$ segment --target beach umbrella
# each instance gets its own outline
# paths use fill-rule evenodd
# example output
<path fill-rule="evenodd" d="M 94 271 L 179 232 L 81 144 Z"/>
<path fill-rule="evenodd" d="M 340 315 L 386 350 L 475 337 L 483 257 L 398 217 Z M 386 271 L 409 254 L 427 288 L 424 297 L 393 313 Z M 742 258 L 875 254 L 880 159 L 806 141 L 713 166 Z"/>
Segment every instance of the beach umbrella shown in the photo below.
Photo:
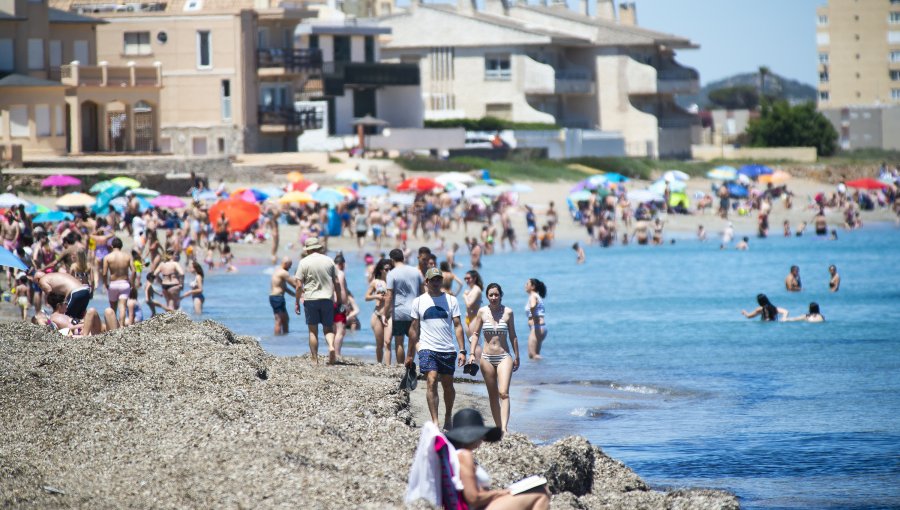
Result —
<path fill-rule="evenodd" d="M 304 177 L 302 173 L 298 171 L 290 171 L 286 176 L 287 180 L 292 183 L 304 180 Z"/>
<path fill-rule="evenodd" d="M 97 196 L 96 203 L 93 207 L 93 211 L 100 214 L 105 214 L 108 210 L 109 205 L 112 200 L 126 193 L 127 189 L 120 185 L 114 184 L 108 187 Z"/>
<path fill-rule="evenodd" d="M 733 167 L 725 165 L 714 168 L 707 172 L 706 176 L 711 179 L 717 180 L 728 181 L 736 179 L 737 174 L 737 170 Z"/>
<path fill-rule="evenodd" d="M 667 182 L 661 179 L 649 185 L 647 189 L 659 195 L 664 196 Z M 683 192 L 686 188 L 686 183 L 682 181 L 673 181 L 668 183 L 670 192 L 674 193 L 677 192 Z"/>
<path fill-rule="evenodd" d="M 685 193 L 681 192 L 675 192 L 670 195 L 668 206 L 675 207 L 681 205 L 685 208 L 690 208 L 690 203 L 689 199 Z"/>
<path fill-rule="evenodd" d="M 261 189 L 260 191 L 268 196 L 268 198 L 278 198 L 282 197 L 286 192 L 282 189 L 278 188 L 274 186 L 269 186 Z"/>
<path fill-rule="evenodd" d="M 869 190 L 882 189 L 888 187 L 888 185 L 882 182 L 872 178 L 864 178 L 848 181 L 845 184 L 850 187 Z"/>
<path fill-rule="evenodd" d="M 109 180 L 114 184 L 128 188 L 138 188 L 141 186 L 140 182 L 135 179 L 128 177 L 120 176 Z"/>
<path fill-rule="evenodd" d="M 25 212 L 30 215 L 34 215 L 42 213 L 49 212 L 51 209 L 43 205 L 37 204 L 32 204 L 25 207 Z"/>
<path fill-rule="evenodd" d="M 97 201 L 95 198 L 83 193 L 69 193 L 60 197 L 55 203 L 57 207 L 69 208 L 78 207 L 89 207 L 94 205 Z"/>
<path fill-rule="evenodd" d="M 42 180 L 40 185 L 43 187 L 64 187 L 80 185 L 82 180 L 68 175 L 57 175 L 52 175 Z"/>
<path fill-rule="evenodd" d="M 152 198 L 160 196 L 160 192 L 153 190 L 145 188 L 136 188 L 131 190 L 134 195 L 142 197 Z"/>
<path fill-rule="evenodd" d="M 476 181 L 475 177 L 469 174 L 460 172 L 446 172 L 435 177 L 435 181 L 445 186 L 451 183 L 474 184 Z"/>
<path fill-rule="evenodd" d="M 788 173 L 784 171 L 780 170 L 775 170 L 773 174 L 761 175 L 758 180 L 761 183 L 768 183 L 779 184 L 788 181 L 792 176 Z"/>
<path fill-rule="evenodd" d="M 209 216 L 211 224 L 215 228 L 219 220 L 221 213 L 224 213 L 229 223 L 229 232 L 243 232 L 255 223 L 258 219 L 260 215 L 260 207 L 256 204 L 239 199 L 222 200 L 212 205 L 209 210 Z"/>
<path fill-rule="evenodd" d="M 592 179 L 602 177 L 605 179 L 605 182 L 614 183 L 621 183 L 628 182 L 630 179 L 627 177 L 618 173 L 607 173 L 605 174 L 592 176 L 587 179 Z"/>
<path fill-rule="evenodd" d="M 498 186 L 497 189 L 502 192 L 525 193 L 529 193 L 535 191 L 532 187 L 527 185 L 518 183 L 512 184 L 506 184 Z"/>
<path fill-rule="evenodd" d="M 181 198 L 171 195 L 161 195 L 154 198 L 150 201 L 150 204 L 157 208 L 176 209 L 184 208 L 186 204 Z"/>
<path fill-rule="evenodd" d="M 387 195 L 389 192 L 388 188 L 378 185 L 369 185 L 371 186 L 366 186 L 360 189 L 358 193 L 359 197 L 364 198 L 369 198 Z"/>
<path fill-rule="evenodd" d="M 744 174 L 738 174 L 736 179 L 735 180 L 739 183 L 744 185 L 748 185 L 752 184 L 753 180 L 748 175 Z"/>
<path fill-rule="evenodd" d="M 239 188 L 231 193 L 231 198 L 239 198 L 246 201 L 256 203 L 265 201 L 269 196 L 256 188 Z"/>
<path fill-rule="evenodd" d="M 473 186 L 465 190 L 465 195 L 469 197 L 476 196 L 483 196 L 483 195 L 495 197 L 503 193 L 503 191 L 498 188 L 480 184 L 479 185 Z"/>
<path fill-rule="evenodd" d="M 12 252 L 4 247 L 0 246 L 0 266 L 10 267 L 24 271 L 28 271 L 28 266 Z"/>
<path fill-rule="evenodd" d="M 92 193 L 101 193 L 111 186 L 116 184 L 108 180 L 103 180 L 105 181 L 100 181 L 96 183 L 88 190 Z"/>
<path fill-rule="evenodd" d="M 51 211 L 42 213 L 35 216 L 32 221 L 35 223 L 56 223 L 62 221 L 68 221 L 74 219 L 74 216 L 70 213 L 62 211 Z"/>
<path fill-rule="evenodd" d="M 667 182 L 686 181 L 690 179 L 690 176 L 686 173 L 682 171 L 678 170 L 669 170 L 663 173 L 662 180 Z"/>
<path fill-rule="evenodd" d="M 288 191 L 304 191 L 310 193 L 315 192 L 318 188 L 318 184 L 312 181 L 306 180 L 299 180 L 291 183 L 287 188 Z"/>
<path fill-rule="evenodd" d="M 353 169 L 349 169 L 339 172 L 335 177 L 336 180 L 348 182 L 357 182 L 368 183 L 370 179 L 366 175 L 361 172 Z"/>
<path fill-rule="evenodd" d="M 745 165 L 738 169 L 738 174 L 746 175 L 751 178 L 755 179 L 762 175 L 769 175 L 775 173 L 772 169 L 764 165 L 754 164 L 748 164 L 750 165 Z"/>
<path fill-rule="evenodd" d="M 4 193 L 0 195 L 0 208 L 6 209 L 20 205 L 28 206 L 31 203 L 11 193 Z"/>
<path fill-rule="evenodd" d="M 317 202 L 327 204 L 331 206 L 337 205 L 346 200 L 346 196 L 338 190 L 330 188 L 324 188 L 317 191 L 312 194 L 313 199 Z"/>
<path fill-rule="evenodd" d="M 748 191 L 747 187 L 741 185 L 736 183 L 730 183 L 725 186 L 730 196 L 734 198 L 743 198 L 748 196 Z"/>
<path fill-rule="evenodd" d="M 645 189 L 646 190 L 629 190 L 626 196 L 629 201 L 638 203 L 653 202 L 661 202 L 665 198 L 661 195 Z"/>
<path fill-rule="evenodd" d="M 415 200 L 415 195 L 407 193 L 389 193 L 388 198 L 389 202 L 395 204 L 408 206 L 413 204 Z"/>
<path fill-rule="evenodd" d="M 195 190 L 192 194 L 192 198 L 195 200 L 200 201 L 212 202 L 216 201 L 220 198 L 214 191 L 208 190 L 199 191 Z"/>
<path fill-rule="evenodd" d="M 123 212 L 131 198 L 124 196 L 120 196 L 113 199 L 109 202 L 108 207 L 115 209 L 118 212 Z M 138 211 L 142 213 L 154 207 L 152 204 L 143 197 L 135 197 L 138 203 Z"/>
<path fill-rule="evenodd" d="M 567 197 L 570 201 L 574 202 L 585 201 L 590 200 L 592 196 L 592 192 L 585 190 L 580 190 L 569 194 Z"/>
<path fill-rule="evenodd" d="M 298 191 L 292 191 L 285 194 L 278 199 L 278 203 L 284 204 L 299 203 L 305 203 L 316 202 L 313 198 L 309 193 Z"/>
<path fill-rule="evenodd" d="M 419 193 L 432 191 L 433 189 L 443 187 L 440 183 L 433 179 L 428 177 L 413 177 L 405 180 L 396 187 L 397 191 L 413 191 Z"/>

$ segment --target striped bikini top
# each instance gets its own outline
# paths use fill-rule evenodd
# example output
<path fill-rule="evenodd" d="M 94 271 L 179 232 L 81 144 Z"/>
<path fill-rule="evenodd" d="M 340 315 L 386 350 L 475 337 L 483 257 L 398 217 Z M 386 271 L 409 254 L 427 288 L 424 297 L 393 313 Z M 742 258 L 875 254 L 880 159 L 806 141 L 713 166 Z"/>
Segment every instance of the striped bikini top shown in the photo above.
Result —
<path fill-rule="evenodd" d="M 508 332 L 508 326 L 506 321 L 502 319 L 489 325 L 486 321 L 483 325 L 482 329 L 485 337 L 491 336 L 495 336 L 506 335 Z"/>

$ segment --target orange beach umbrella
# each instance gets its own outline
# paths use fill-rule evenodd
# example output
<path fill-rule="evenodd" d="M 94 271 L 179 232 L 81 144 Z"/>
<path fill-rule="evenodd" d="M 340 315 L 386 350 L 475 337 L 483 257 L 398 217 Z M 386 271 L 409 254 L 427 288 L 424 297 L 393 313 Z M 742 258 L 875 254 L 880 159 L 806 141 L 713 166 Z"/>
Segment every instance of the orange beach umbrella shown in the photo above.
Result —
<path fill-rule="evenodd" d="M 246 231 L 251 225 L 257 221 L 260 216 L 260 208 L 257 204 L 249 202 L 239 198 L 234 199 L 222 200 L 210 207 L 209 212 L 210 221 L 215 229 L 223 211 L 229 224 L 228 229 L 230 233 Z"/>

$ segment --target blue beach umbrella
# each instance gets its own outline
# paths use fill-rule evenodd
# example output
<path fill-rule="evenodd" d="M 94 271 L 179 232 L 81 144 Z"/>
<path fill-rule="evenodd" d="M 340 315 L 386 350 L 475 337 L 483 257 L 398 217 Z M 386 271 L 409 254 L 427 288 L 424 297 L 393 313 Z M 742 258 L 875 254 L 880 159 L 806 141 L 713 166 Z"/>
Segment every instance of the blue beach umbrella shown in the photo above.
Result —
<path fill-rule="evenodd" d="M 214 202 L 218 201 L 220 197 L 213 191 L 209 190 L 205 190 L 199 192 L 195 190 L 192 195 L 192 197 L 194 200 L 210 202 Z"/>
<path fill-rule="evenodd" d="M 10 267 L 24 271 L 27 271 L 28 266 L 14 254 L 10 251 L 4 247 L 0 246 L 0 266 Z"/>
<path fill-rule="evenodd" d="M 97 196 L 95 205 L 93 207 L 93 211 L 99 214 L 106 214 L 108 211 L 110 202 L 114 199 L 126 193 L 127 189 L 126 187 L 114 184 L 108 187 Z"/>
<path fill-rule="evenodd" d="M 272 186 L 268 186 L 270 187 L 263 188 L 259 190 L 270 198 L 279 198 L 284 196 L 285 192 L 283 189 Z"/>
<path fill-rule="evenodd" d="M 34 215 L 51 211 L 51 209 L 43 205 L 37 204 L 32 204 L 25 207 L 25 212 L 30 215 Z"/>
<path fill-rule="evenodd" d="M 727 183 L 727 189 L 730 196 L 736 198 L 743 198 L 748 196 L 748 190 L 746 187 L 736 183 Z"/>
<path fill-rule="evenodd" d="M 371 186 L 366 186 L 360 189 L 358 193 L 359 197 L 364 198 L 370 198 L 374 197 L 387 195 L 389 192 L 388 188 L 378 185 L 369 185 Z"/>
<path fill-rule="evenodd" d="M 70 213 L 62 211 L 50 211 L 39 214 L 34 217 L 32 221 L 35 223 L 56 223 L 62 221 L 66 221 L 74 219 L 74 216 Z"/>
<path fill-rule="evenodd" d="M 606 173 L 601 176 L 605 178 L 606 182 L 613 183 L 622 183 L 627 182 L 631 179 L 621 174 L 617 173 Z"/>
<path fill-rule="evenodd" d="M 774 173 L 774 170 L 764 165 L 754 164 L 746 165 L 737 170 L 738 174 L 745 175 L 753 179 L 757 178 L 761 175 L 770 175 Z"/>
<path fill-rule="evenodd" d="M 116 184 L 108 180 L 100 181 L 96 183 L 89 189 L 90 193 L 101 193 L 110 187 Z"/>
<path fill-rule="evenodd" d="M 330 206 L 334 206 L 343 202 L 346 198 L 344 194 L 337 190 L 329 188 L 323 188 L 312 194 L 312 198 L 317 202 L 326 204 Z"/>

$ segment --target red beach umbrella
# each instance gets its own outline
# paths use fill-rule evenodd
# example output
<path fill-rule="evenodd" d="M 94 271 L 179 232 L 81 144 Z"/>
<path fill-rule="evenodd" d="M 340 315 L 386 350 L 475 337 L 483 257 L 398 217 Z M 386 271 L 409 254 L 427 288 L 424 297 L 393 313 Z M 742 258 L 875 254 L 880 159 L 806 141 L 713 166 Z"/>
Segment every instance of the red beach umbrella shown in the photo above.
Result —
<path fill-rule="evenodd" d="M 260 216 L 260 208 L 257 204 L 246 201 L 240 198 L 222 200 L 210 207 L 209 212 L 210 221 L 214 228 L 215 228 L 223 211 L 229 223 L 229 232 L 245 232 Z"/>
<path fill-rule="evenodd" d="M 413 191 L 421 193 L 430 191 L 436 188 L 443 187 L 440 183 L 429 177 L 412 177 L 414 178 L 409 178 L 400 183 L 397 187 L 397 191 Z"/>
<path fill-rule="evenodd" d="M 298 180 L 290 183 L 287 187 L 287 191 L 298 191 L 310 193 L 314 192 L 318 187 L 317 183 L 307 180 Z"/>
<path fill-rule="evenodd" d="M 875 179 L 871 178 L 863 178 L 845 182 L 847 183 L 844 183 L 848 186 L 859 189 L 864 189 L 868 190 L 881 189 L 888 187 L 888 185 Z"/>

